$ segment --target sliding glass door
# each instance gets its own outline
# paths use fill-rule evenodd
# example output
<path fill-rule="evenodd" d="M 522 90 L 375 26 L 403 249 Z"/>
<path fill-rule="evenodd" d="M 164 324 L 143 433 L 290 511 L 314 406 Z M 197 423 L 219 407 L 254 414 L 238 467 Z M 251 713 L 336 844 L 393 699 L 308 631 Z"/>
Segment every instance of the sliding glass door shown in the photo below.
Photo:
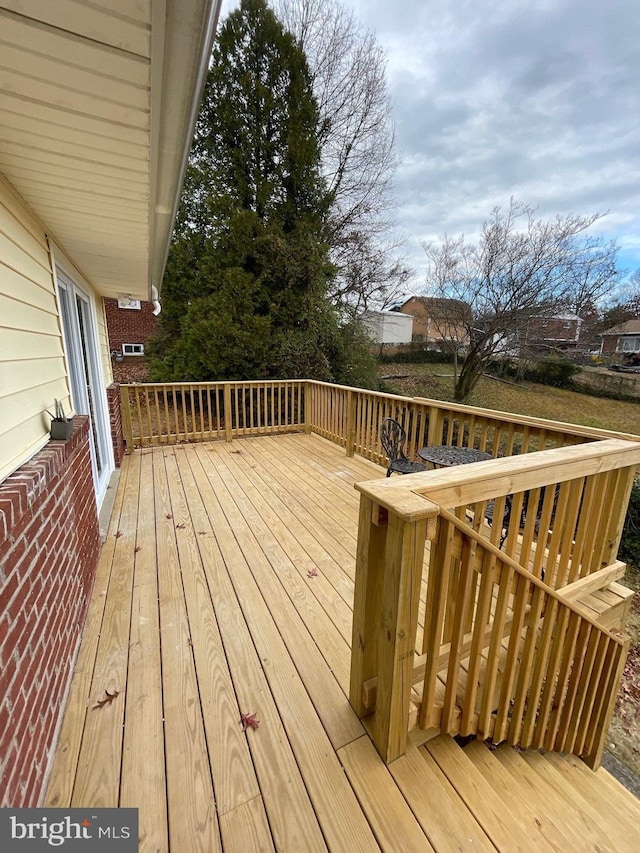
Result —
<path fill-rule="evenodd" d="M 91 457 L 97 503 L 101 505 L 113 466 L 107 405 L 101 372 L 96 330 L 90 297 L 58 267 L 57 273 L 64 338 L 69 365 L 70 381 L 73 406 L 77 414 L 89 415 L 90 421 L 90 435 Z"/>

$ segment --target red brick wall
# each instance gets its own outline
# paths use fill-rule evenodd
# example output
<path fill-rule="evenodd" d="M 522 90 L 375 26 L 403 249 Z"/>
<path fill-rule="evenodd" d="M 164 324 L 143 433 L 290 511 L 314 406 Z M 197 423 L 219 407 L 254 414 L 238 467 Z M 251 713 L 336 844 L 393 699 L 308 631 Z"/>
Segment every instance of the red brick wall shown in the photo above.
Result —
<path fill-rule="evenodd" d="M 114 455 L 115 466 L 120 468 L 124 454 L 124 441 L 120 394 L 120 388 L 118 383 L 112 383 L 106 390 L 109 413 L 111 433 Z"/>
<path fill-rule="evenodd" d="M 156 327 L 156 318 L 153 314 L 153 303 L 142 301 L 140 310 L 119 308 L 117 299 L 104 298 L 104 302 L 110 350 L 122 355 L 122 343 L 134 344 L 139 343 L 146 344 Z M 125 383 L 144 382 L 148 381 L 148 373 L 146 361 L 144 356 L 125 356 L 123 360 L 117 361 L 112 358 L 113 379 L 117 383 Z"/>
<path fill-rule="evenodd" d="M 0 484 L 0 807 L 33 807 L 38 805 L 81 634 L 100 551 L 100 540 L 88 442 L 88 417 L 75 418 L 74 432 L 69 442 L 51 441 L 26 464 Z"/>
<path fill-rule="evenodd" d="M 140 343 L 145 344 L 150 336 L 156 329 L 156 318 L 153 314 L 153 303 L 142 301 L 140 310 L 118 308 L 118 299 L 105 298 L 104 302 L 110 349 L 122 352 L 122 343 Z"/>

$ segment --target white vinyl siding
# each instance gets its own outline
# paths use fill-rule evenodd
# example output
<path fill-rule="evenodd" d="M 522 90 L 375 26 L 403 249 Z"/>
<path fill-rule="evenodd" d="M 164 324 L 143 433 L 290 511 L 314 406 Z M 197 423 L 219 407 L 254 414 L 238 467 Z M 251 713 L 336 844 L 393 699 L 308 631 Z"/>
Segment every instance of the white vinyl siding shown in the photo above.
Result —
<path fill-rule="evenodd" d="M 113 382 L 113 372 L 106 319 L 104 299 L 94 297 L 94 301 L 97 326 L 98 344 L 99 342 L 101 365 L 106 388 Z"/>
<path fill-rule="evenodd" d="M 0 481 L 26 461 L 48 441 L 49 419 L 44 410 L 52 407 L 56 398 L 61 400 L 66 409 L 70 409 L 69 390 L 50 259 L 45 235 L 41 227 L 4 180 L 0 179 Z"/>

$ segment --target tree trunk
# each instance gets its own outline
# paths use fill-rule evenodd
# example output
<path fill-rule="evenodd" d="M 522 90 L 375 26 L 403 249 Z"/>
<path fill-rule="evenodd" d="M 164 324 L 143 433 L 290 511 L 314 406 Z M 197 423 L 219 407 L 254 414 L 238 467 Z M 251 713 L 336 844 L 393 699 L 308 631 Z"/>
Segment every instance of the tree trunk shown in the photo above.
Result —
<path fill-rule="evenodd" d="M 476 386 L 481 376 L 485 360 L 477 351 L 470 351 L 464 361 L 454 389 L 454 401 L 462 403 L 466 401 Z"/>

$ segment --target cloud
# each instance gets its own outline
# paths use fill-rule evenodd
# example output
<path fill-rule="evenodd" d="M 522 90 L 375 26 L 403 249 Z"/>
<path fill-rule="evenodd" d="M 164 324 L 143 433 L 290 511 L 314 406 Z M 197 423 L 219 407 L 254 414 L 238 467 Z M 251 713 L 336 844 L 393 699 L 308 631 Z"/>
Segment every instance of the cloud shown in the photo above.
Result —
<path fill-rule="evenodd" d="M 480 0 L 397 0 L 347 0 L 365 26 L 375 31 L 388 56 L 388 79 L 393 102 L 400 167 L 397 175 L 398 223 L 411 237 L 410 255 L 418 272 L 425 266 L 419 240 L 462 231 L 472 236 L 495 204 L 507 205 L 511 196 L 538 207 L 539 214 L 611 212 L 599 226 L 599 233 L 618 238 L 628 264 L 640 266 L 640 89 L 637 72 L 640 67 L 640 20 L 636 0 Z"/>

